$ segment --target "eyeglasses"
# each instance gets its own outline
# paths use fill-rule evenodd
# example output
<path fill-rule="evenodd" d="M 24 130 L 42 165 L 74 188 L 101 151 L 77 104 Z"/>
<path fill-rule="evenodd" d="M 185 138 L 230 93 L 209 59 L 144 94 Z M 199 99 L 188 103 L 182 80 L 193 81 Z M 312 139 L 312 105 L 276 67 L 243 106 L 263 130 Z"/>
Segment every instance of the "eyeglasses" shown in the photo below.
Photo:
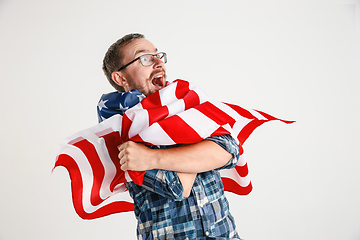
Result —
<path fill-rule="evenodd" d="M 161 60 L 165 63 L 167 63 L 167 56 L 165 52 L 158 52 L 160 53 L 152 54 L 148 54 L 142 55 L 128 63 L 120 68 L 118 71 L 120 71 L 124 69 L 131 64 L 140 59 L 142 66 L 150 66 L 154 64 L 154 57 L 155 57 Z"/>

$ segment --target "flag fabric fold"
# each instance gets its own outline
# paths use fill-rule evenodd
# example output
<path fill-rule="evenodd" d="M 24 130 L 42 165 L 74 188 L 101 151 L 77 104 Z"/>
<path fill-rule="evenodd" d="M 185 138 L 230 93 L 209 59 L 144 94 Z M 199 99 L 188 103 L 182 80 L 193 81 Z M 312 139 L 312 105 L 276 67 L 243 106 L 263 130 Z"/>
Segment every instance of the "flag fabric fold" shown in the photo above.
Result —
<path fill-rule="evenodd" d="M 127 171 L 123 172 L 120 168 L 117 146 L 126 141 L 130 140 L 150 145 L 168 145 L 196 143 L 210 136 L 230 134 L 237 140 L 241 151 L 239 160 L 234 169 L 220 170 L 225 190 L 241 195 L 246 195 L 251 192 L 252 187 L 248 172 L 247 162 L 243 153 L 242 145 L 254 130 L 262 124 L 269 121 L 278 120 L 288 124 L 294 122 L 279 119 L 263 112 L 217 101 L 210 98 L 200 89 L 195 85 L 183 80 L 176 80 L 159 91 L 152 94 L 125 112 L 123 116 L 119 114 L 111 117 L 92 127 L 76 133 L 63 141 L 56 158 L 55 167 L 62 166 L 68 170 L 71 180 L 72 197 L 75 210 L 82 219 L 93 219 L 121 212 L 133 211 L 133 205 L 132 200 L 126 191 L 125 182 L 134 181 L 138 186 L 142 184 L 144 172 Z"/>

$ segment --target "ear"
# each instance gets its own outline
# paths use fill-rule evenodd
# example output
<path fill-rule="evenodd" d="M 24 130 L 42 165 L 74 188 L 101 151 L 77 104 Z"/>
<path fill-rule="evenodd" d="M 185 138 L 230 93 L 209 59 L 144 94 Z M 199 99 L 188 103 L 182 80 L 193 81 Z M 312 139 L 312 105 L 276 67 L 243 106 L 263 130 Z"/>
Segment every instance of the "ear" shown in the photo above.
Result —
<path fill-rule="evenodd" d="M 113 72 L 112 75 L 112 80 L 118 85 L 123 87 L 127 85 L 128 84 L 126 79 L 122 73 L 120 72 Z"/>

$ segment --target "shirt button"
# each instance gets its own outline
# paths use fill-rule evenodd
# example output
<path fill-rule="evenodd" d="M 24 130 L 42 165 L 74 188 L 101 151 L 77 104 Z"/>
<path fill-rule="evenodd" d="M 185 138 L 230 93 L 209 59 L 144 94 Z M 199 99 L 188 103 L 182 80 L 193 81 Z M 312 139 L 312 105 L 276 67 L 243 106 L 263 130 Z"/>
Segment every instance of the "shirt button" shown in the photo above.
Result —
<path fill-rule="evenodd" d="M 207 231 L 205 232 L 206 236 L 209 236 L 209 232 Z"/>

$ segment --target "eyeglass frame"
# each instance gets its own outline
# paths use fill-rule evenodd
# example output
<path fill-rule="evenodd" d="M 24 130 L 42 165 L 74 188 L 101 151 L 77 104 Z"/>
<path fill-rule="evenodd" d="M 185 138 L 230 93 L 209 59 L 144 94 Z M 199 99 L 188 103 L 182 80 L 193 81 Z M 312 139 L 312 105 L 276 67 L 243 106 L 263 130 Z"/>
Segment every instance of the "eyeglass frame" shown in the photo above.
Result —
<path fill-rule="evenodd" d="M 124 69 L 128 66 L 140 59 L 141 57 L 148 55 L 151 55 L 153 57 L 153 61 L 151 62 L 154 62 L 150 65 L 145 65 L 147 66 L 151 66 L 155 63 L 154 59 L 155 57 L 161 60 L 161 59 L 157 57 L 159 54 L 163 54 L 164 61 L 162 62 L 167 63 L 167 54 L 164 52 L 158 52 L 160 53 L 152 54 L 145 54 L 138 57 L 121 67 L 116 71 L 120 71 Z M 145 66 L 141 60 L 140 60 L 140 64 L 141 62 L 142 66 Z"/>

